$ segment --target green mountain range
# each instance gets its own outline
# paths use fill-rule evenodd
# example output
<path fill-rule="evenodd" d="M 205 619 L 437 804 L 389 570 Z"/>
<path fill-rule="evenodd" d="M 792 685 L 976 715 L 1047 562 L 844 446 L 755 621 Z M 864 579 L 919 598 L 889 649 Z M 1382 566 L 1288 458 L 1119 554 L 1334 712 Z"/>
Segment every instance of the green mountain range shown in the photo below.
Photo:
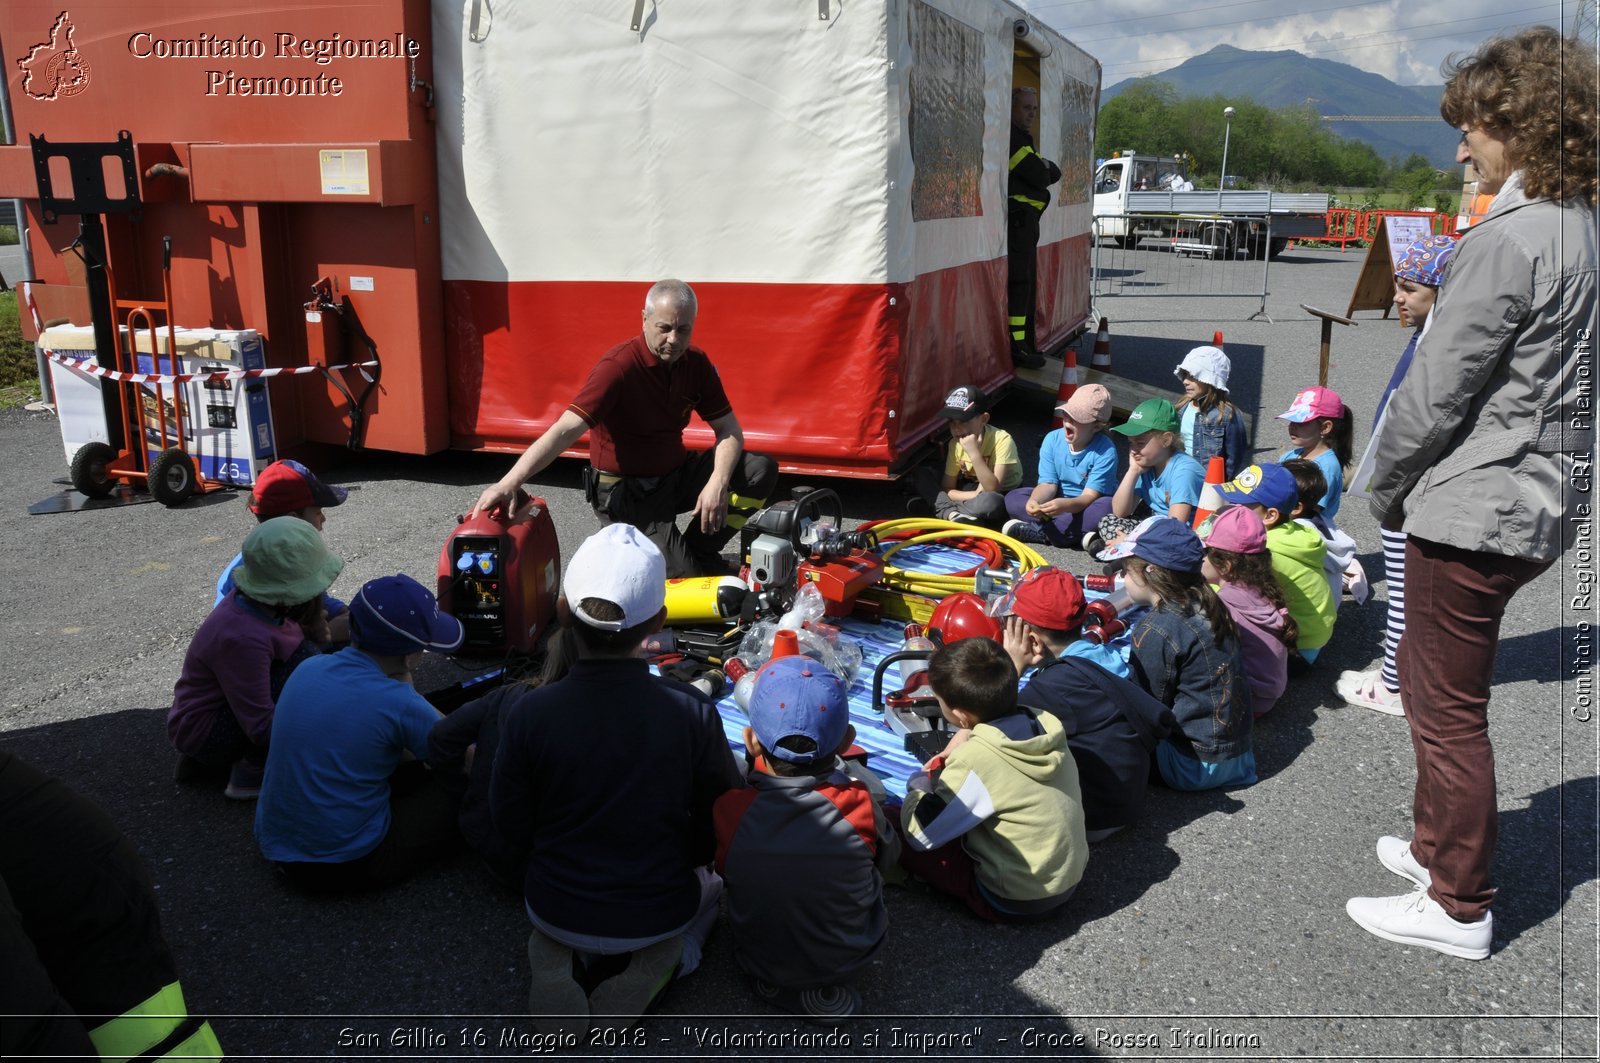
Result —
<path fill-rule="evenodd" d="M 1309 57 L 1293 51 L 1249 51 L 1222 44 L 1163 73 L 1121 81 L 1103 91 L 1102 104 L 1137 82 L 1161 81 L 1169 84 L 1182 96 L 1243 96 L 1269 108 L 1310 106 L 1322 115 L 1403 116 L 1432 116 L 1428 121 L 1331 122 L 1329 128 L 1341 136 L 1369 143 L 1385 159 L 1402 160 L 1416 151 L 1441 168 L 1452 168 L 1459 135 L 1437 115 L 1443 85 L 1401 86 L 1382 76 L 1340 62 Z"/>

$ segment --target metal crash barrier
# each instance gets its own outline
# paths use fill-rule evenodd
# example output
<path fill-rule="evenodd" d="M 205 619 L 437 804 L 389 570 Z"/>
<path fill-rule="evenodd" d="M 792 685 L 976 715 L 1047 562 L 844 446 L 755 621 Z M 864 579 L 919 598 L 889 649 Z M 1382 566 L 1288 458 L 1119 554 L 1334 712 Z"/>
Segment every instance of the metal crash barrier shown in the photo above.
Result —
<path fill-rule="evenodd" d="M 1251 318 L 1272 321 L 1266 310 L 1271 241 L 1271 216 L 1130 214 L 1098 217 L 1092 267 L 1095 299 L 1117 296 L 1252 299 L 1259 304 Z"/>

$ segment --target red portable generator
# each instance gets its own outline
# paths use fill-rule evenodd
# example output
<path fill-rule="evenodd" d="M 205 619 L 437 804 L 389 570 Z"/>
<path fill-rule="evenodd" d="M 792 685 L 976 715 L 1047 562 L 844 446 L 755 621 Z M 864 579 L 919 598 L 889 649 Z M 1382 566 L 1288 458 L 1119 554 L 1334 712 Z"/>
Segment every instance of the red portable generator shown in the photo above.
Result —
<path fill-rule="evenodd" d="M 462 623 L 465 633 L 463 651 L 487 656 L 508 653 L 531 653 L 555 620 L 555 605 L 560 585 L 560 552 L 555 528 L 545 500 L 519 491 L 514 507 L 515 517 L 508 520 L 504 512 L 480 512 L 470 519 L 458 518 L 458 525 L 443 544 L 438 565 L 438 602 Z"/>

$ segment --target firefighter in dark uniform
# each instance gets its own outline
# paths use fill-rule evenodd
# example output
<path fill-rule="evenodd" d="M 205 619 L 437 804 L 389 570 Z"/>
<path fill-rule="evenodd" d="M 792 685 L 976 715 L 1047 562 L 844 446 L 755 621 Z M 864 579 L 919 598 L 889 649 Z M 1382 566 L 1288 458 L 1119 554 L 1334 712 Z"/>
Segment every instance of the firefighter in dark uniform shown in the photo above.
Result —
<path fill-rule="evenodd" d="M 472 512 L 509 506 L 521 485 L 542 470 L 586 432 L 590 433 L 590 466 L 585 473 L 585 495 L 603 525 L 617 522 L 635 525 L 662 550 L 669 579 L 729 573 L 719 551 L 752 514 L 766 505 L 778 477 L 777 464 L 769 457 L 744 451 L 742 431 L 713 364 L 703 350 L 689 345 L 698 307 L 692 288 L 680 280 L 661 280 L 651 287 L 645 299 L 643 332 L 603 354 L 580 392 L 546 433 L 531 444 L 506 476 L 483 491 Z M 693 412 L 716 434 L 711 450 L 689 455 L 681 437 Z M 688 511 L 688 527 L 680 533 L 675 518 Z"/>
<path fill-rule="evenodd" d="M 137 851 L 100 808 L 61 782 L 0 750 L 0 1014 L 0 1059 L 46 1058 L 84 1060 L 221 1060 L 224 1055 L 208 1020 L 188 1014 L 173 955 L 162 934 L 156 895 Z"/>
<path fill-rule="evenodd" d="M 1040 217 L 1051 199 L 1048 187 L 1061 179 L 1059 166 L 1038 154 L 1031 132 L 1040 110 L 1037 89 L 1024 87 L 1013 90 L 1008 185 L 1008 240 L 1009 256 L 1008 307 L 1012 359 L 1017 366 L 1036 369 L 1044 364 L 1044 356 L 1036 349 L 1035 320 L 1037 293 L 1037 250 L 1040 232 Z"/>

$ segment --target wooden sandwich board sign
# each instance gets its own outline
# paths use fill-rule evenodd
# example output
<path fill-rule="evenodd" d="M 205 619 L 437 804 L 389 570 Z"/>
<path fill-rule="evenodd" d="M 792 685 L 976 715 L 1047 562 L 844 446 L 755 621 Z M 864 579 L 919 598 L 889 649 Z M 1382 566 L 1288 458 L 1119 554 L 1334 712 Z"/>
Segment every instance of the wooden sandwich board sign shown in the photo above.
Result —
<path fill-rule="evenodd" d="M 1386 319 L 1393 307 L 1394 281 L 1394 266 L 1412 243 L 1432 233 L 1432 219 L 1426 216 L 1384 216 L 1379 217 L 1378 227 L 1370 244 L 1347 311 L 1347 318 L 1359 310 L 1382 309 Z"/>

